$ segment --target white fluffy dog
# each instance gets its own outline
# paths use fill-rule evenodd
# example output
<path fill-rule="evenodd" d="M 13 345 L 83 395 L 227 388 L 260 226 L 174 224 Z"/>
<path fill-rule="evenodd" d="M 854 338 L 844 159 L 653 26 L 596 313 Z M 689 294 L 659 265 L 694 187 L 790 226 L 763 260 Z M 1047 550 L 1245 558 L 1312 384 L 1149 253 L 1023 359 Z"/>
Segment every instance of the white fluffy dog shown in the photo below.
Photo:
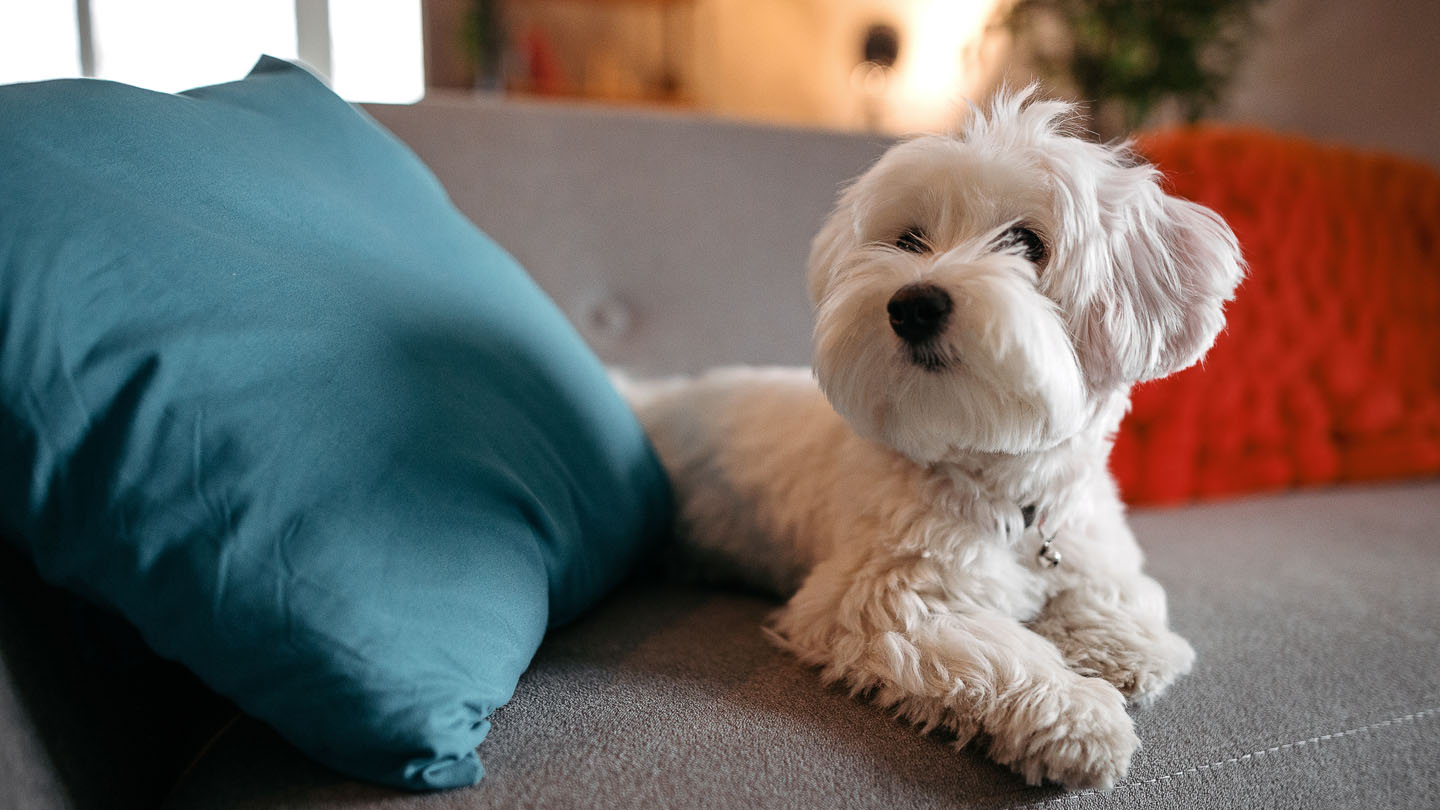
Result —
<path fill-rule="evenodd" d="M 1106 460 L 1133 384 L 1184 369 L 1205 354 L 1223 323 L 1222 308 L 1243 275 L 1237 240 L 1216 213 L 1163 192 L 1157 172 L 1124 151 L 1066 135 L 1067 104 L 1029 101 L 1029 91 L 1001 96 L 988 115 L 977 113 L 959 136 L 925 136 L 899 143 L 844 192 L 813 244 L 807 279 L 814 307 L 814 379 L 806 369 L 721 369 L 695 379 L 623 384 L 676 486 L 683 549 L 705 578 L 737 580 L 790 596 L 772 620 L 773 636 L 801 659 L 926 729 L 950 728 L 960 744 L 980 738 L 991 756 L 1035 783 L 1106 787 L 1123 777 L 1138 743 L 1125 702 L 1152 699 L 1192 666 L 1193 649 L 1168 629 L 1165 593 L 1145 574 Z"/>

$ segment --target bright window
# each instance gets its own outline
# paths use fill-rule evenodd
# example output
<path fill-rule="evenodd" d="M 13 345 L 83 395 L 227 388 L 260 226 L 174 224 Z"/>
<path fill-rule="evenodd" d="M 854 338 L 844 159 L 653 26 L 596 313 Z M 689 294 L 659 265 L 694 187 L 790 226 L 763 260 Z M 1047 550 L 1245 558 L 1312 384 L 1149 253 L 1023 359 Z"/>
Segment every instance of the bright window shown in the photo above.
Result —
<path fill-rule="evenodd" d="M 58 0 L 42 0 L 38 3 L 21 0 L 0 0 L 0 83 L 40 80 L 82 75 L 75 3 Z"/>
<path fill-rule="evenodd" d="M 77 0 L 0 0 L 0 83 L 89 75 L 168 92 L 241 78 L 261 54 L 305 61 L 343 97 L 356 102 L 412 103 L 424 95 L 421 0 Z"/>
<path fill-rule="evenodd" d="M 344 98 L 359 101 L 410 103 L 418 100 L 424 95 L 422 19 L 419 0 L 329 0 L 330 59 L 333 69 L 333 89 Z"/>

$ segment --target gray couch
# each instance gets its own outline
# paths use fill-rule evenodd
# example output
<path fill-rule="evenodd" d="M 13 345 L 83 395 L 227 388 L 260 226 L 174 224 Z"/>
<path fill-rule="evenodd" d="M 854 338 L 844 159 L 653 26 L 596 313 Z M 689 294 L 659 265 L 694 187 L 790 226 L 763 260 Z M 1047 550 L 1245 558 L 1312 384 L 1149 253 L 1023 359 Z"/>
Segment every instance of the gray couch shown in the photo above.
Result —
<path fill-rule="evenodd" d="M 141 651 L 126 629 L 40 584 L 16 555 L 0 555 L 0 808 L 168 807 L 174 810 L 577 807 L 1214 808 L 1435 808 L 1440 800 L 1440 482 L 1429 480 L 1256 497 L 1168 510 L 1137 510 L 1132 517 L 1154 575 L 1169 587 L 1174 625 L 1199 652 L 1197 668 L 1155 706 L 1134 712 L 1143 745 L 1126 780 L 1110 793 L 1066 793 L 1055 787 L 1032 788 L 977 754 L 919 734 L 875 707 L 819 685 L 818 676 L 768 644 L 757 630 L 773 603 L 750 595 L 674 585 L 642 572 L 587 617 L 550 635 L 480 752 L 489 774 L 477 789 L 409 796 L 347 780 L 314 764 L 179 671 Z M 691 371 L 722 362 L 806 363 L 809 319 L 800 273 L 809 240 L 838 186 L 881 152 L 884 142 L 822 133 L 774 130 L 645 114 L 440 99 L 409 108 L 371 108 L 375 116 L 413 146 L 447 184 L 460 207 L 527 265 L 607 361 L 644 373 Z"/>

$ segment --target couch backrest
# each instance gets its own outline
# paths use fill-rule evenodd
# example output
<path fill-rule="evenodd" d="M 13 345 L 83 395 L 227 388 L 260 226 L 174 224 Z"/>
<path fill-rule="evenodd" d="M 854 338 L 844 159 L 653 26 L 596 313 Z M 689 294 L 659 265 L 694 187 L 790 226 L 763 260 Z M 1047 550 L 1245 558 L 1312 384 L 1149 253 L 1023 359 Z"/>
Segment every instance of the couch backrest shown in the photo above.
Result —
<path fill-rule="evenodd" d="M 804 266 L 810 241 L 843 184 L 864 170 L 886 148 L 886 140 L 804 130 L 749 126 L 686 116 L 553 104 L 464 98 L 428 100 L 412 107 L 371 106 L 370 113 L 408 143 L 434 169 L 461 210 L 515 255 L 570 317 L 603 360 L 645 374 L 688 372 L 736 362 L 809 364 L 810 312 L 804 284 Z"/>
<path fill-rule="evenodd" d="M 1228 312 L 1228 328 L 1202 366 L 1137 389 L 1134 407 L 1118 438 L 1112 465 L 1131 503 L 1157 503 L 1308 485 L 1440 473 L 1440 174 L 1420 164 L 1253 131 L 1205 128 L 1169 131 L 1143 140 L 1142 151 L 1168 173 L 1173 192 L 1216 208 L 1236 229 L 1251 273 Z M 525 264 L 605 360 L 647 374 L 694 371 L 729 362 L 808 364 L 810 319 L 802 272 L 811 238 L 843 183 L 863 171 L 890 143 L 884 139 L 763 127 L 645 112 L 463 98 L 430 100 L 412 107 L 371 107 L 371 114 L 409 143 L 435 170 L 460 208 Z"/>

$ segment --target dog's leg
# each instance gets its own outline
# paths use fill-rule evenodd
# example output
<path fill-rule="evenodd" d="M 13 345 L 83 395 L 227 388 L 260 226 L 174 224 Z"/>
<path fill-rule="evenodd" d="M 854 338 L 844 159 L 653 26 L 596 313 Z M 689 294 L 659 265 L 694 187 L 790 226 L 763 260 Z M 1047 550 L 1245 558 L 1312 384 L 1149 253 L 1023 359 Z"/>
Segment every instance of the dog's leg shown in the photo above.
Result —
<path fill-rule="evenodd" d="M 1082 677 L 1070 669 L 1054 646 L 1008 616 L 982 609 L 948 606 L 916 584 L 932 577 L 916 562 L 910 571 L 902 561 L 886 568 L 867 564 L 861 572 L 832 560 L 818 567 L 772 623 L 780 642 L 808 663 L 822 667 L 825 680 L 843 682 L 856 692 L 869 692 L 904 716 L 965 731 L 977 727 L 989 737 L 989 755 L 1035 784 L 1047 779 L 1073 787 L 1110 787 L 1124 775 L 1138 742 L 1118 690 L 1102 679 Z M 940 710 L 956 715 L 951 722 L 938 717 Z"/>
<path fill-rule="evenodd" d="M 1049 571 L 1051 597 L 1029 627 L 1052 642 L 1076 672 L 1105 679 L 1136 703 L 1148 703 L 1160 695 L 1171 683 L 1190 670 L 1196 654 L 1183 638 L 1169 630 L 1166 593 L 1160 584 L 1142 572 L 1143 555 L 1124 514 L 1124 507 L 1112 478 L 1096 475 L 1083 499 L 1092 506 L 1086 516 L 1068 523 L 1055 542 L 1064 555 L 1060 566 Z"/>
<path fill-rule="evenodd" d="M 1165 595 L 1161 585 L 1141 573 L 1120 576 L 1082 580 L 1054 595 L 1036 620 L 1030 624 L 1032 630 L 1053 642 L 1073 669 L 1083 675 L 1100 677 L 1111 683 L 1134 702 L 1147 703 L 1159 696 L 1175 679 L 1191 670 L 1195 655 L 1189 643 L 1167 628 Z"/>

